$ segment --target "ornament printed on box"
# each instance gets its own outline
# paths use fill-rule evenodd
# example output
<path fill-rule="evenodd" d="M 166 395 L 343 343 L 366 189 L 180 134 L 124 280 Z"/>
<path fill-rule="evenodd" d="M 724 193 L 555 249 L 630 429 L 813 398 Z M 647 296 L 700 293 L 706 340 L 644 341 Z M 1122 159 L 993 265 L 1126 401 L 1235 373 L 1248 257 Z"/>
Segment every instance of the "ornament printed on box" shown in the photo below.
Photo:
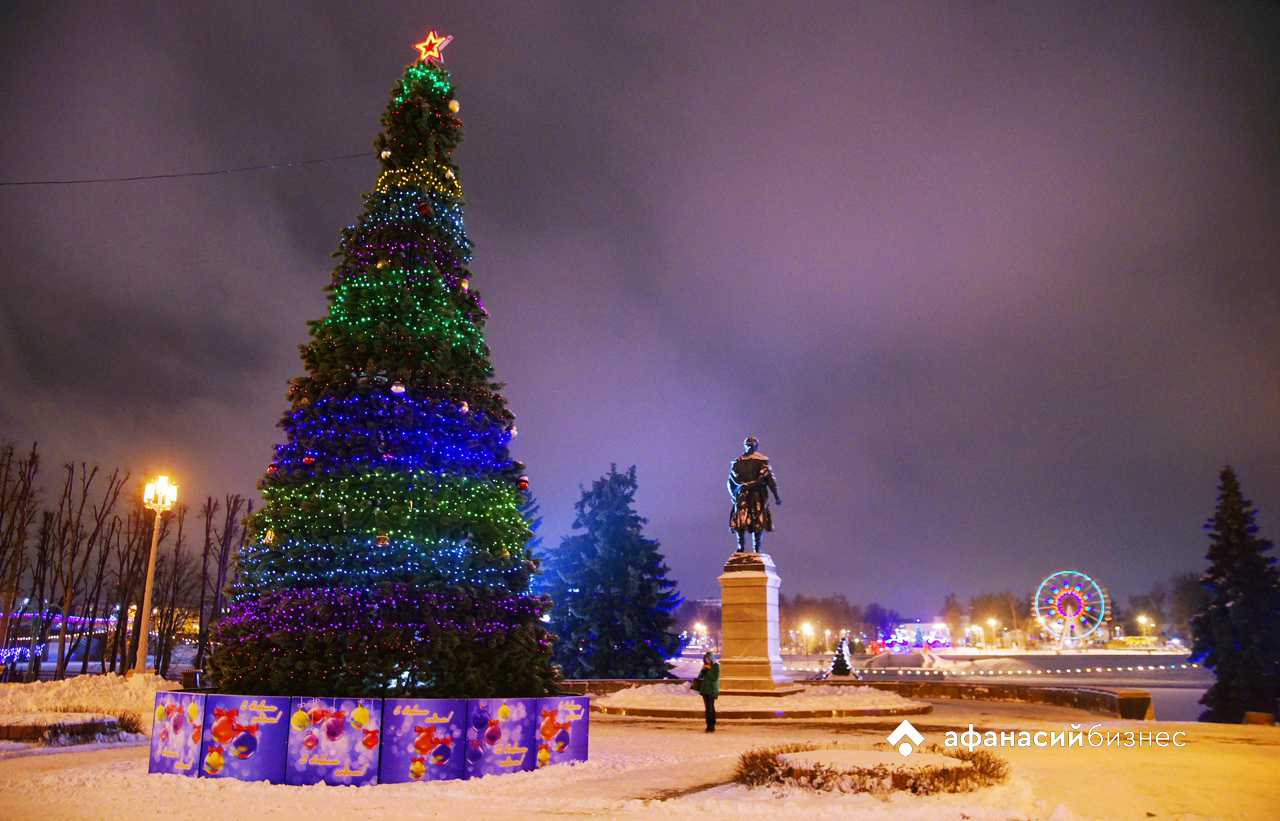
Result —
<path fill-rule="evenodd" d="M 197 776 L 200 769 L 201 736 L 204 723 L 206 694 L 165 691 L 158 691 L 155 695 L 155 704 L 150 749 L 149 772 Z"/>
<path fill-rule="evenodd" d="M 425 782 L 465 778 L 465 760 L 467 708 L 468 702 L 464 699 L 386 699 L 383 703 L 382 749 L 379 776 L 380 783 Z"/>
<path fill-rule="evenodd" d="M 367 698 L 318 698 L 294 697 L 289 706 L 288 739 L 285 760 L 285 783 L 292 785 L 326 784 L 360 786 L 379 783 L 380 736 L 383 700 Z"/>
<path fill-rule="evenodd" d="M 206 697 L 205 709 L 208 720 L 203 734 L 201 775 L 205 777 L 228 778 L 244 781 L 264 781 L 275 784 L 284 784 L 287 748 L 289 736 L 291 699 L 286 697 L 249 696 L 226 694 L 211 694 Z"/>
<path fill-rule="evenodd" d="M 538 713 L 538 698 L 490 698 L 468 700 L 466 771 L 468 778 L 535 769 L 538 750 L 536 734 Z"/>
<path fill-rule="evenodd" d="M 589 720 L 589 696 L 564 695 L 539 699 L 538 739 L 539 749 L 537 760 L 538 767 L 556 764 L 588 760 Z"/>

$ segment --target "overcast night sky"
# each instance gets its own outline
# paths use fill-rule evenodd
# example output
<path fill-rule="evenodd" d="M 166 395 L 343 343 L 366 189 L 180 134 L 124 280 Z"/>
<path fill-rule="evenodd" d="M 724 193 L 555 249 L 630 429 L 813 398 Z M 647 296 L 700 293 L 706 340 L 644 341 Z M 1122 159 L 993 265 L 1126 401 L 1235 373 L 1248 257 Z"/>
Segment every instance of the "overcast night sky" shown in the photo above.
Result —
<path fill-rule="evenodd" d="M 472 284 L 484 295 L 493 363 L 521 432 L 513 444 L 541 505 L 545 546 L 567 535 L 580 488 L 614 464 L 638 466 L 638 504 L 685 597 L 716 596 L 718 569 L 732 548 L 725 477 L 745 435 L 756 435 L 775 468 L 784 502 L 765 541 L 789 593 L 840 594 L 931 618 L 947 593 L 1030 592 L 1044 575 L 1071 566 L 1096 577 L 1119 602 L 1180 570 L 1201 570 L 1220 467 L 1232 463 L 1268 537 L 1280 537 L 1280 20 L 1276 6 L 1184 3 L 5 2 L 0 13 L 0 181 L 75 180 L 230 169 L 367 152 L 367 156 L 278 170 L 134 182 L 0 188 L 0 440 L 41 445 L 48 481 L 64 458 L 174 476 L 193 508 L 209 494 L 252 493 L 270 458 L 308 320 L 322 316 L 340 229 L 355 221 L 378 170 L 371 148 L 390 89 L 431 27 L 455 38 L 443 55 L 455 82 L 467 139 L 456 155 L 474 252 Z"/>

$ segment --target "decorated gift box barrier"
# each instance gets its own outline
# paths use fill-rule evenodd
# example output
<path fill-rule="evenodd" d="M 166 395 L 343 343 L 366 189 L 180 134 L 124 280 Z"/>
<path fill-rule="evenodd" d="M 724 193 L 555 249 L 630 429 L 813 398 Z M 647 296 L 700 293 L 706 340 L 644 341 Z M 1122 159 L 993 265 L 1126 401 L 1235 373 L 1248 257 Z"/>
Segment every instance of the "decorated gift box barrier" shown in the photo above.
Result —
<path fill-rule="evenodd" d="M 372 699 L 279 697 L 216 695 L 163 691 L 156 694 L 149 772 L 290 784 L 364 785 L 457 779 L 529 770 L 553 764 L 588 760 L 589 697 L 572 695 L 523 699 Z"/>
<path fill-rule="evenodd" d="M 466 777 L 464 751 L 466 739 L 467 699 L 388 699 L 383 702 L 383 721 L 384 733 L 382 743 L 380 783 L 395 783 L 457 779 Z"/>
<path fill-rule="evenodd" d="M 204 721 L 206 696 L 202 694 L 165 691 L 157 691 L 150 748 L 149 772 L 193 776 L 199 774 L 202 732 Z"/>
<path fill-rule="evenodd" d="M 364 786 L 378 783 L 382 699 L 322 698 L 293 698 L 291 703 L 285 781 L 289 785 L 305 785 L 318 784 Z"/>
<path fill-rule="evenodd" d="M 576 761 L 587 761 L 588 754 L 589 697 L 584 695 L 539 698 L 539 715 L 537 767 Z"/>
<path fill-rule="evenodd" d="M 206 725 L 203 734 L 200 775 L 204 777 L 229 778 L 245 781 L 267 781 L 271 783 L 285 783 L 285 757 L 289 733 L 290 698 L 286 697 L 253 697 L 229 695 L 207 695 L 205 702 Z"/>
<path fill-rule="evenodd" d="M 467 778 L 531 770 L 536 768 L 537 745 L 534 737 L 539 699 L 505 699 L 491 698 L 468 700 L 466 770 Z"/>

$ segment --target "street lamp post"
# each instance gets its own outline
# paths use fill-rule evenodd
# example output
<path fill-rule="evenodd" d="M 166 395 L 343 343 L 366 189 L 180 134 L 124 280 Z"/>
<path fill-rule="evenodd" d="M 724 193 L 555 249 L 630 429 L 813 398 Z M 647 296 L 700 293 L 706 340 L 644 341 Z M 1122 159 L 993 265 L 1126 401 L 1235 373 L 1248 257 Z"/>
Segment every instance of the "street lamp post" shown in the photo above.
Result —
<path fill-rule="evenodd" d="M 1141 636 L 1145 638 L 1147 635 L 1147 626 L 1150 620 L 1144 615 L 1140 615 L 1137 620 L 1140 626 L 1140 630 Z"/>
<path fill-rule="evenodd" d="M 134 673 L 145 673 L 148 650 L 148 639 L 152 592 L 161 514 L 171 509 L 176 501 L 177 493 L 177 485 L 170 484 L 167 476 L 159 476 L 156 481 L 145 486 L 143 504 L 155 512 L 155 518 L 142 604 L 138 615 L 139 621 L 139 638 Z"/>
<path fill-rule="evenodd" d="M 995 618 L 988 619 L 988 623 L 991 628 L 992 634 L 992 646 L 997 645 L 997 634 L 996 630 L 999 623 Z"/>

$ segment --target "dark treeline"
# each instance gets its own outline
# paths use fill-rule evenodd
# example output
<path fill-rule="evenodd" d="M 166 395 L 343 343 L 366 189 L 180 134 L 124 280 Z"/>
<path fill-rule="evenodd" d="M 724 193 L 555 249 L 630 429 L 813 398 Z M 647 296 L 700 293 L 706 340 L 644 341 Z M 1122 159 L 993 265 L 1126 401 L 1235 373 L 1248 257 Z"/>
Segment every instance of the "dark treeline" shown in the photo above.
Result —
<path fill-rule="evenodd" d="M 779 594 L 780 633 L 784 646 L 789 639 L 795 650 L 831 652 L 841 635 L 848 635 L 857 652 L 864 652 L 867 644 L 891 639 L 904 620 L 900 614 L 875 602 L 863 606 L 851 603 L 843 594 L 821 597 L 811 597 L 801 594 L 789 595 Z"/>
<path fill-rule="evenodd" d="M 904 619 L 895 611 L 873 602 L 864 606 L 852 603 L 841 594 L 824 597 L 813 597 L 802 594 L 788 595 L 779 593 L 779 626 L 782 649 L 791 652 L 832 652 L 841 635 L 847 635 L 856 652 L 862 652 L 869 643 L 890 639 Z M 678 628 L 691 634 L 696 632 L 695 625 L 701 624 L 712 637 L 718 635 L 721 627 L 721 616 L 718 601 L 686 600 L 674 613 Z"/>
<path fill-rule="evenodd" d="M 1168 639 L 1176 638 L 1190 647 L 1191 634 L 1191 619 L 1205 606 L 1207 596 L 1203 581 L 1203 574 L 1188 571 L 1173 574 L 1167 581 L 1153 583 L 1147 593 L 1130 596 L 1124 608 L 1116 608 L 1115 619 L 1123 623 L 1128 635 L 1139 635 L 1145 632 L 1157 638 Z M 1141 625 L 1138 620 L 1144 615 L 1152 622 L 1151 626 Z"/>
<path fill-rule="evenodd" d="M 118 469 L 109 472 L 86 462 L 66 462 L 53 471 L 45 471 L 36 444 L 25 450 L 0 440 L 0 664 L 10 678 L 16 663 L 25 662 L 25 680 L 35 680 L 45 664 L 52 664 L 54 677 L 90 672 L 121 672 L 132 668 L 138 646 L 137 611 L 141 603 L 156 514 L 143 505 L 143 482 Z M 194 664 L 199 667 L 208 652 L 208 627 L 218 616 L 235 555 L 246 537 L 244 522 L 252 504 L 237 494 L 219 500 L 209 497 L 198 512 L 204 527 L 191 528 L 188 506 L 180 504 L 160 516 L 149 645 L 159 674 L 168 674 L 180 641 L 195 644 Z"/>

